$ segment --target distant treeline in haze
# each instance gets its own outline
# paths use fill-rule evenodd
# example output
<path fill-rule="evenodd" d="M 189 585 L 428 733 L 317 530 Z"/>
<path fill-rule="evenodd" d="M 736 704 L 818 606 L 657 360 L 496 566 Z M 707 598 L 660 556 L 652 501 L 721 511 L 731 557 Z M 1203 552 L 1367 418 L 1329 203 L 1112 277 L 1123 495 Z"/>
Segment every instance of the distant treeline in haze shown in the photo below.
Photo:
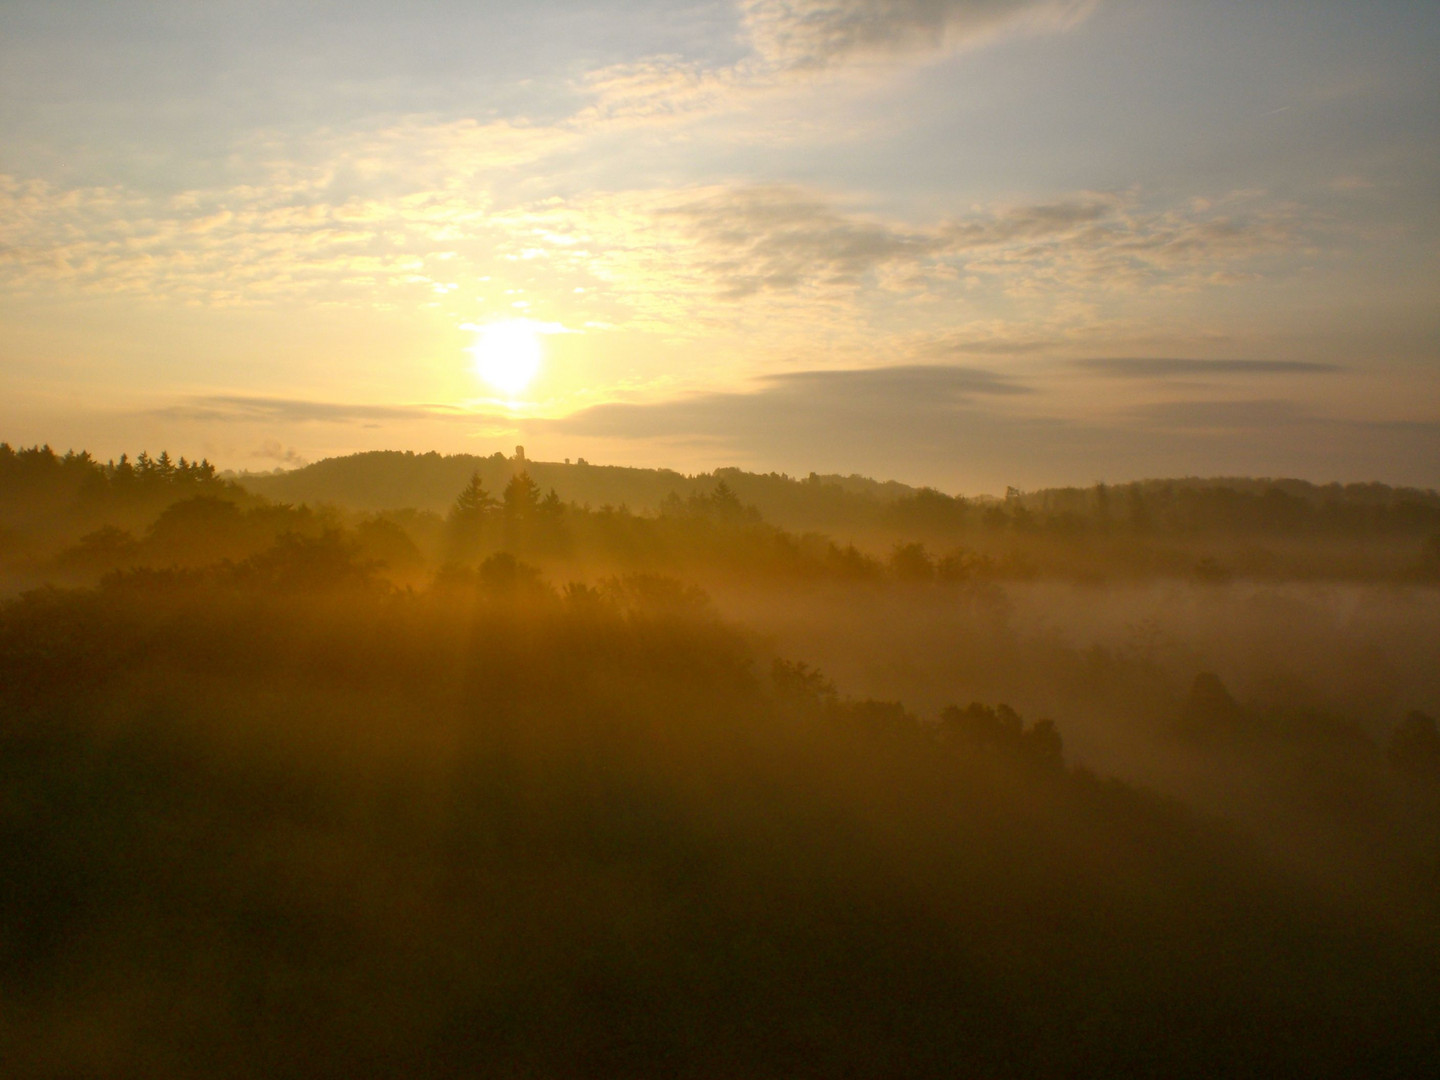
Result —
<path fill-rule="evenodd" d="M 1237 478 L 1150 480 L 1124 484 L 1021 492 L 1011 487 L 1004 498 L 951 496 L 934 489 L 873 480 L 860 476 L 759 474 L 728 467 L 690 477 L 670 470 L 523 460 L 523 466 L 542 489 L 554 489 L 563 501 L 587 506 L 624 506 L 636 513 L 660 511 L 668 498 L 707 494 L 722 479 L 744 504 L 754 506 L 766 520 L 793 529 L 848 529 L 880 526 L 943 529 L 989 526 L 1066 531 L 1086 528 L 1173 532 L 1220 530 L 1286 531 L 1290 530 L 1440 532 L 1440 492 L 1370 483 L 1316 485 L 1305 481 Z M 443 512 L 473 473 L 491 490 L 499 490 L 513 473 L 518 460 L 498 452 L 488 456 L 377 451 L 329 459 L 281 474 L 247 474 L 237 478 L 248 490 L 287 502 L 332 503 L 362 510 L 410 508 Z"/>
<path fill-rule="evenodd" d="M 207 463 L 145 454 L 102 463 L 85 454 L 0 445 L 0 557 L 30 569 L 64 549 L 60 562 L 79 572 L 165 562 L 176 550 L 239 557 L 284 531 L 349 527 L 372 554 L 402 570 L 505 550 L 542 559 L 608 560 L 617 566 L 657 564 L 690 571 L 701 565 L 725 573 L 949 581 L 1136 576 L 1285 579 L 1417 580 L 1440 576 L 1440 494 L 1378 484 L 1318 485 L 1292 480 L 1158 480 L 972 499 L 856 477 L 791 477 L 726 469 L 691 477 L 668 471 L 530 461 L 520 457 L 377 452 L 327 460 L 287 474 L 223 478 Z"/>

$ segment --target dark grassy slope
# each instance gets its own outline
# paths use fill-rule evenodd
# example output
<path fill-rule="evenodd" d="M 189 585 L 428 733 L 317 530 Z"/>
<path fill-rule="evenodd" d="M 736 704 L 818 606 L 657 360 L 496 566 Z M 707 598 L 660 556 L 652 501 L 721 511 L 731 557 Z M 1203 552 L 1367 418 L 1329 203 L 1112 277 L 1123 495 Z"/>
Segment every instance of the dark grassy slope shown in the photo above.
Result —
<path fill-rule="evenodd" d="M 8 1076 L 657 1076 L 1414 1075 L 1439 1053 L 1430 992 L 1440 968 L 1432 898 L 1406 893 L 1381 906 L 1344 901 L 1278 873 L 1223 828 L 1136 789 L 1065 769 L 1047 729 L 979 708 L 922 724 L 897 705 L 840 702 L 811 671 L 763 660 L 744 636 L 712 620 L 694 592 L 646 578 L 612 590 L 552 592 L 505 559 L 426 594 L 395 593 L 342 559 L 302 559 L 295 549 L 230 570 L 122 575 L 96 591 L 35 593 L 0 610 L 0 1050 Z"/>

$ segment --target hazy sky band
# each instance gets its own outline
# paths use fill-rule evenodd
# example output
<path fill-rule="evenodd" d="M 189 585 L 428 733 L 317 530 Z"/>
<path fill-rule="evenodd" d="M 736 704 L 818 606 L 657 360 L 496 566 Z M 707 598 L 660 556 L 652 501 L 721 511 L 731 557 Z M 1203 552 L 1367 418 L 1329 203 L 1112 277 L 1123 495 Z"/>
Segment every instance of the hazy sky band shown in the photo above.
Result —
<path fill-rule="evenodd" d="M 1440 18 L 1429 4 L 1201 5 L 1128 0 L 752 0 L 731 4 L 259 4 L 228 10 L 178 3 L 0 3 L 0 355 L 5 439 L 83 444 L 103 454 L 162 444 L 244 468 L 371 447 L 485 451 L 524 439 L 533 455 L 665 464 L 878 472 L 964 491 L 1179 471 L 1291 472 L 1312 477 L 1440 484 L 1439 290 Z M 546 336 L 544 371 L 523 402 L 499 401 L 470 371 L 471 327 L 518 317 L 574 332 Z M 767 431 L 776 401 L 811 418 L 812 447 Z M 311 403 L 309 408 L 237 410 L 242 400 Z"/>

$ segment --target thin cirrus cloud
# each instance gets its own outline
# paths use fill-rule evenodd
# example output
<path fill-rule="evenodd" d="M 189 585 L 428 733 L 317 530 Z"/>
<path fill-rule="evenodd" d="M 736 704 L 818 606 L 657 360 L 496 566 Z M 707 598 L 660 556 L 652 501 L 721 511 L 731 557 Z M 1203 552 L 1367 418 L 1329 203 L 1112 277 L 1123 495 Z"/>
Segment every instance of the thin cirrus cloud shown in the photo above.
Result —
<path fill-rule="evenodd" d="M 857 284 L 868 274 L 888 264 L 919 264 L 945 250 L 945 237 L 932 231 L 914 229 L 841 211 L 812 192 L 785 185 L 756 185 L 709 190 L 676 205 L 658 207 L 656 216 L 674 223 L 700 254 L 700 268 L 726 299 L 740 299 L 762 292 Z"/>
<path fill-rule="evenodd" d="M 859 64 L 903 61 L 945 54 L 1009 34 L 1059 32 L 1079 24 L 1095 10 L 1100 0 L 739 0 L 740 38 L 749 51 L 733 64 L 713 64 L 674 54 L 651 55 L 590 71 L 581 82 L 592 101 L 575 119 L 582 122 L 627 120 L 664 123 L 730 110 L 760 95 L 776 92 L 821 73 L 833 76 Z"/>
<path fill-rule="evenodd" d="M 904 265 L 918 272 L 941 259 L 972 272 L 999 278 L 1004 286 L 1037 285 L 1124 291 L 1159 284 L 1185 288 L 1211 282 L 1218 269 L 1289 250 L 1301 225 L 1288 207 L 1226 207 L 1187 212 L 1146 210 L 1129 194 L 1083 194 L 1062 202 L 977 209 L 965 217 L 916 226 L 847 211 L 823 194 L 791 185 L 743 185 L 664 196 L 649 212 L 659 226 L 680 232 L 692 259 L 723 295 L 738 298 L 760 292 L 830 284 L 849 285 L 888 265 Z"/>
<path fill-rule="evenodd" d="M 791 321 L 834 324 L 837 300 L 845 300 L 855 321 L 903 296 L 954 297 L 959 275 L 1030 301 L 1033 326 L 1076 295 L 1195 290 L 1286 252 L 1313 227 L 1290 208 L 1236 198 L 1183 210 L 1144 207 L 1133 193 L 1080 193 L 1062 201 L 974 208 L 966 215 L 920 225 L 863 212 L 823 190 L 791 184 L 731 184 L 543 198 L 500 207 L 482 185 L 462 191 L 435 179 L 452 160 L 456 176 L 474 173 L 473 158 L 495 133 L 444 125 L 417 175 L 398 193 L 371 196 L 333 189 L 326 176 L 371 165 L 365 147 L 338 146 L 329 167 L 277 177 L 274 183 L 155 196 L 121 187 L 76 189 L 0 176 L 0 285 L 14 292 L 97 292 L 220 305 L 277 304 L 301 300 L 358 306 L 413 305 L 492 278 L 542 298 L 565 294 L 569 321 L 641 325 L 688 337 L 741 314 L 753 315 L 757 300 L 781 305 Z M 401 141 L 408 146 L 425 141 L 413 132 Z"/>
<path fill-rule="evenodd" d="M 756 439 L 768 441 L 785 431 L 830 440 L 838 430 L 850 439 L 869 440 L 893 434 L 900 427 L 917 428 L 947 423 L 957 411 L 975 407 L 980 399 L 1013 397 L 1031 393 L 1029 386 L 994 371 L 979 368 L 933 365 L 911 365 L 869 369 L 800 371 L 770 375 L 757 380 L 757 388 L 749 392 L 709 392 L 657 404 L 611 403 L 595 406 L 560 419 L 543 422 L 542 426 L 562 433 L 615 438 L 674 438 L 692 434 L 703 440 L 733 441 L 739 446 Z"/>
<path fill-rule="evenodd" d="M 1003 374 L 982 368 L 933 365 L 901 365 L 881 368 L 838 370 L 813 370 L 773 374 L 760 380 L 762 386 L 780 397 L 799 397 L 814 402 L 854 400 L 858 398 L 871 402 L 896 403 L 910 408 L 944 406 L 970 401 L 978 395 L 1012 396 L 1032 393 L 1030 386 Z"/>
<path fill-rule="evenodd" d="M 1031 304 L 1028 320 L 1035 326 L 1076 297 L 1196 290 L 1216 286 L 1216 277 L 1288 255 L 1298 237 L 1313 227 L 1289 207 L 1219 203 L 1204 209 L 1149 209 L 1132 194 L 1083 194 L 1062 202 L 976 208 L 965 217 L 916 225 L 854 210 L 824 192 L 792 185 L 754 184 L 624 193 L 536 206 L 517 213 L 515 224 L 583 246 L 606 291 L 655 320 L 673 320 L 676 331 L 755 310 L 760 301 L 781 305 L 787 314 L 832 321 L 842 299 L 848 312 L 881 308 L 903 297 L 949 298 L 986 286 Z"/>
<path fill-rule="evenodd" d="M 742 22 L 757 53 L 770 63 L 791 68 L 823 68 L 848 60 L 947 50 L 1007 32 L 1065 29 L 1087 17 L 1096 6 L 1096 0 L 741 0 Z"/>
<path fill-rule="evenodd" d="M 844 473 L 886 471 L 913 481 L 964 492 L 1001 491 L 1006 485 L 1088 484 L 1107 476 L 1222 475 L 1322 475 L 1344 479 L 1372 478 L 1386 461 L 1395 482 L 1428 484 L 1426 463 L 1440 453 L 1440 423 L 1381 424 L 1321 416 L 1283 399 L 1167 401 L 1129 408 L 1115 417 L 1060 415 L 1030 384 L 984 369 L 918 364 L 901 368 L 798 372 L 766 378 L 751 393 L 705 393 L 670 401 L 603 405 L 531 426 L 544 440 L 596 440 L 699 450 L 707 459 Z"/>
<path fill-rule="evenodd" d="M 1122 358 L 1088 358 L 1075 361 L 1077 366 L 1101 375 L 1124 378 L 1164 378 L 1173 376 L 1238 375 L 1286 375 L 1329 374 L 1341 370 L 1338 365 L 1305 361 L 1241 359 L 1208 359 L 1161 357 L 1126 357 Z"/>
<path fill-rule="evenodd" d="M 475 417 L 453 406 L 431 405 L 378 405 L 330 402 L 301 399 L 230 395 L 214 395 L 156 409 L 156 415 L 175 420 L 204 422 L 290 424 L 313 423 L 352 424 L 461 418 L 472 421 Z"/>

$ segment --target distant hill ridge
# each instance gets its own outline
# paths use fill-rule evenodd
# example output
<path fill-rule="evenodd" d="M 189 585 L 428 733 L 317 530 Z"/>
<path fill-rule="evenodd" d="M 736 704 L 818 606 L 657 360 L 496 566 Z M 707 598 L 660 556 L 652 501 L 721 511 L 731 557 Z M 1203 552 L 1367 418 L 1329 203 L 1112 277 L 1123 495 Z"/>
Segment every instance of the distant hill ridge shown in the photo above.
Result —
<path fill-rule="evenodd" d="M 1353 525 L 1378 518 L 1407 530 L 1434 528 L 1440 509 L 1440 494 L 1433 490 L 1395 487 L 1376 482 L 1321 485 L 1302 480 L 1240 477 L 1152 479 L 1120 484 L 1007 491 L 1005 498 L 947 496 L 933 489 L 851 475 L 809 475 L 802 478 L 728 468 L 688 476 L 674 470 L 531 460 L 518 456 L 373 451 L 323 460 L 283 474 L 240 474 L 232 477 L 252 493 L 282 502 L 338 505 L 361 511 L 414 509 L 445 513 L 474 472 L 492 494 L 498 494 L 518 470 L 525 469 L 544 492 L 553 489 L 563 501 L 593 508 L 626 506 L 635 513 L 657 512 L 667 498 L 707 495 L 723 480 L 743 504 L 754 506 L 768 522 L 799 531 L 861 525 L 899 514 L 918 519 L 953 520 L 967 501 L 974 511 L 1004 507 L 1011 515 L 1072 516 L 1101 522 L 1126 520 L 1141 525 L 1153 515 L 1213 524 L 1281 526 L 1303 520 Z"/>
<path fill-rule="evenodd" d="M 673 470 L 531 460 L 497 453 L 488 456 L 390 451 L 374 451 L 327 459 L 279 474 L 239 474 L 232 477 L 249 491 L 277 501 L 337 504 L 357 510 L 377 511 L 410 508 L 445 513 L 474 472 L 494 495 L 498 493 L 516 471 L 524 468 L 544 492 L 553 489 L 566 502 L 595 507 L 624 505 L 636 513 L 657 511 L 668 495 L 709 494 L 722 479 L 745 504 L 756 506 L 767 520 L 783 525 L 809 525 L 849 519 L 861 510 L 915 495 L 920 489 L 894 481 L 883 482 L 859 476 L 816 475 L 798 479 L 779 473 L 757 474 L 730 467 L 688 476 Z"/>

